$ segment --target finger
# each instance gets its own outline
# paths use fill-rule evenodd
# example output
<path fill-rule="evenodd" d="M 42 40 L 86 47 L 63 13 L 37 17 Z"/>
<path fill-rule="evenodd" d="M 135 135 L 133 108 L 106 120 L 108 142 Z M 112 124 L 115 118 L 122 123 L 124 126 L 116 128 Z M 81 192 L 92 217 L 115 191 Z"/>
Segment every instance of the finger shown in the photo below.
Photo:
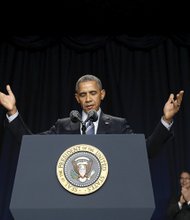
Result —
<path fill-rule="evenodd" d="M 174 94 L 170 94 L 168 101 L 168 102 L 173 103 L 174 101 Z"/>
<path fill-rule="evenodd" d="M 169 97 L 168 101 L 172 101 L 174 98 L 174 94 L 172 92 Z"/>
<path fill-rule="evenodd" d="M 184 91 L 180 91 L 177 95 L 176 97 L 177 103 L 178 106 L 182 104 L 181 103 L 183 98 Z"/>
<path fill-rule="evenodd" d="M 8 86 L 7 84 L 6 88 L 9 95 L 13 95 L 13 93 L 9 84 Z"/>
<path fill-rule="evenodd" d="M 179 99 L 182 101 L 184 93 L 184 91 L 180 91 L 179 95 Z"/>
<path fill-rule="evenodd" d="M 180 91 L 177 95 L 177 97 L 182 98 L 184 93 L 184 91 Z"/>

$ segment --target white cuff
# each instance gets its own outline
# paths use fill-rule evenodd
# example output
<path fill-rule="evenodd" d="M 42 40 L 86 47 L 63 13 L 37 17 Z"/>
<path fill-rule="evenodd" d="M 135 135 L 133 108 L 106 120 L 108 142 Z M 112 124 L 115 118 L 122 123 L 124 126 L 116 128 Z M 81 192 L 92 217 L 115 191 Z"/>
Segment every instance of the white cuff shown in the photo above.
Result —
<path fill-rule="evenodd" d="M 182 209 L 182 205 L 179 201 L 178 203 L 179 209 Z"/>
<path fill-rule="evenodd" d="M 163 117 L 161 117 L 161 123 L 169 130 L 170 130 L 173 124 L 173 120 L 170 124 L 164 121 Z"/>
<path fill-rule="evenodd" d="M 7 120 L 8 118 L 9 123 L 13 121 L 18 115 L 19 114 L 18 111 L 16 113 L 10 116 L 7 114 L 6 113 Z"/>

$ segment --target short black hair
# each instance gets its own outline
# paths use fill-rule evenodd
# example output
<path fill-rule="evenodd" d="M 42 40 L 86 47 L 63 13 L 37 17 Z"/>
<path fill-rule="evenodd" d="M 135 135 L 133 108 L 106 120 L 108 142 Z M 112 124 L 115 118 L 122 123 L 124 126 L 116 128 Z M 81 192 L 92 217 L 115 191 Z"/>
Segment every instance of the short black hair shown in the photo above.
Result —
<path fill-rule="evenodd" d="M 102 90 L 102 84 L 101 80 L 97 77 L 93 75 L 89 74 L 85 74 L 87 75 L 84 75 L 78 79 L 77 83 L 76 81 L 75 91 L 77 92 L 79 88 L 79 84 L 82 82 L 91 81 L 96 81 L 100 89 Z"/>

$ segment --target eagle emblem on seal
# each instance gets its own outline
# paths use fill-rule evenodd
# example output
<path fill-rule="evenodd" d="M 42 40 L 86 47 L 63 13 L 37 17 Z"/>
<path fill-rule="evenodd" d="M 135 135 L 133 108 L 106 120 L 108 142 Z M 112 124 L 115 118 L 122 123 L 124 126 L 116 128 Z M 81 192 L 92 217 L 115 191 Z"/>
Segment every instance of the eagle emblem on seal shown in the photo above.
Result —
<path fill-rule="evenodd" d="M 92 175 L 93 176 L 95 172 L 96 171 L 92 170 L 93 160 L 87 157 L 79 157 L 77 158 L 72 161 L 73 169 L 71 171 L 71 177 L 74 179 L 76 179 L 81 182 L 84 182 L 91 179 Z"/>

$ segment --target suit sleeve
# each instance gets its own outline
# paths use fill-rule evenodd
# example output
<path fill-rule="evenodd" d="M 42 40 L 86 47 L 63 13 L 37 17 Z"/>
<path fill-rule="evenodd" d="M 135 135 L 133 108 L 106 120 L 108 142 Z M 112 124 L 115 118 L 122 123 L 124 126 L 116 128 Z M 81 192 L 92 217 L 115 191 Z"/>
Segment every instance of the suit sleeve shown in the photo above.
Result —
<path fill-rule="evenodd" d="M 151 135 L 146 139 L 146 141 L 148 156 L 149 158 L 153 158 L 155 156 L 163 149 L 164 145 L 169 139 L 173 138 L 173 133 L 172 129 L 170 132 L 160 121 L 158 124 Z"/>
<path fill-rule="evenodd" d="M 9 123 L 7 119 L 6 119 L 5 123 L 5 127 L 7 127 L 11 132 L 19 143 L 21 143 L 22 137 L 24 135 L 29 135 L 33 134 L 26 124 L 25 123 L 20 115 L 18 115 L 13 121 Z M 64 133 L 63 130 L 63 128 L 68 126 L 69 122 L 69 120 L 62 120 L 58 119 L 56 123 L 48 130 L 40 133 L 38 133 L 42 135 L 51 134 L 55 134 Z"/>
<path fill-rule="evenodd" d="M 28 128 L 24 122 L 20 115 L 18 115 L 10 124 L 6 118 L 5 123 L 5 127 L 7 127 L 11 132 L 19 143 L 21 143 L 22 137 L 24 135 L 28 135 L 33 133 L 28 129 Z"/>
<path fill-rule="evenodd" d="M 175 219 L 175 218 L 179 213 L 181 211 L 178 205 L 178 203 L 177 199 L 173 197 L 174 198 L 170 199 L 167 210 L 166 209 L 166 214 L 168 219 L 171 220 Z"/>
<path fill-rule="evenodd" d="M 32 132 L 25 123 L 20 115 L 18 115 L 13 121 L 9 123 L 7 119 L 5 121 L 5 127 L 9 129 L 19 143 L 21 143 L 22 137 L 24 135 L 30 135 L 34 134 Z M 55 125 L 51 127 L 48 131 L 40 133 L 41 134 L 55 134 L 56 132 L 56 125 Z"/>

